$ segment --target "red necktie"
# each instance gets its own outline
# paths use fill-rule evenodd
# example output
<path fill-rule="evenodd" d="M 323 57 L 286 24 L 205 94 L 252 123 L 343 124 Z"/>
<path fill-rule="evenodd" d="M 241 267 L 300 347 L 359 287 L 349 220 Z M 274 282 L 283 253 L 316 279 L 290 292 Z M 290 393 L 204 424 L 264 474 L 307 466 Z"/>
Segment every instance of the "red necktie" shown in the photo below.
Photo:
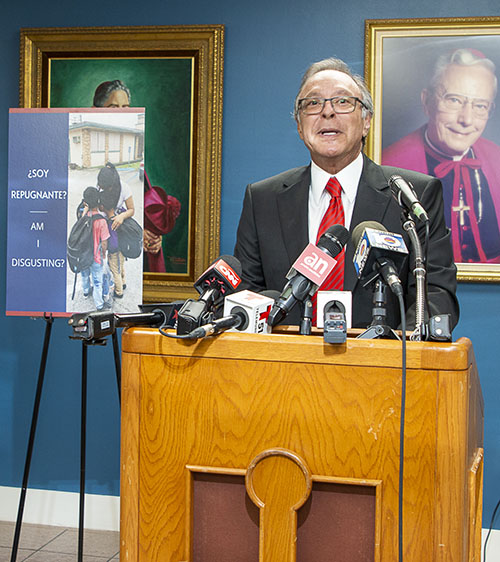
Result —
<path fill-rule="evenodd" d="M 336 224 L 344 225 L 345 221 L 344 212 L 341 196 L 341 185 L 335 177 L 331 177 L 328 182 L 325 188 L 331 196 L 330 204 L 323 217 L 319 227 L 316 244 L 322 235 L 332 226 Z M 344 270 L 344 261 L 345 251 L 344 250 L 335 258 L 338 261 L 333 270 L 321 286 L 319 290 L 325 291 L 330 290 L 340 290 L 343 288 Z"/>
<path fill-rule="evenodd" d="M 323 217 L 319 227 L 316 244 L 323 234 L 332 226 L 336 224 L 344 225 L 345 221 L 344 212 L 341 196 L 341 185 L 335 177 L 331 177 L 328 182 L 325 188 L 331 196 L 329 205 Z M 344 266 L 345 249 L 336 256 L 337 264 L 318 290 L 324 291 L 335 290 L 343 290 Z M 316 325 L 316 299 L 317 293 L 312 297 L 313 305 L 313 324 Z"/>

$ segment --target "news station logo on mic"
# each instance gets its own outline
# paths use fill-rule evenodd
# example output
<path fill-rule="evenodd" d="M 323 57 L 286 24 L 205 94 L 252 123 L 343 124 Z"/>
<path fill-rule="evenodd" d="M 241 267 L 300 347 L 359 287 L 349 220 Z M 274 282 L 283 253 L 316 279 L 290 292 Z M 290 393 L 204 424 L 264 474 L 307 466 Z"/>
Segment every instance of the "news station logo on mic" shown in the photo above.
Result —
<path fill-rule="evenodd" d="M 241 282 L 241 279 L 234 270 L 230 268 L 224 260 L 220 259 L 214 264 L 214 268 L 221 273 L 234 289 L 238 287 Z"/>
<path fill-rule="evenodd" d="M 356 249 L 354 257 L 354 264 L 358 277 L 365 267 L 366 263 L 371 251 L 375 251 L 386 250 L 404 255 L 408 253 L 403 237 L 401 235 L 371 228 L 365 228 L 363 235 L 360 240 Z"/>
<path fill-rule="evenodd" d="M 273 298 L 252 292 L 253 291 L 245 290 L 226 297 L 224 303 L 224 317 L 238 312 L 245 317 L 245 322 L 237 328 L 230 329 L 229 331 L 236 331 L 250 333 L 271 333 L 272 329 L 268 322 L 269 315 L 274 302 Z"/>
<path fill-rule="evenodd" d="M 234 270 L 239 268 L 241 274 L 241 266 L 238 260 L 232 256 L 224 256 L 214 262 L 200 277 L 195 283 L 195 287 L 201 294 L 206 288 L 206 286 L 213 286 L 218 281 L 227 282 L 227 289 L 232 288 L 233 291 L 240 285 L 241 281 L 240 275 Z M 232 268 L 229 264 L 228 261 L 235 262 Z"/>
<path fill-rule="evenodd" d="M 286 278 L 290 278 L 294 271 L 298 272 L 311 281 L 318 287 L 324 282 L 337 263 L 337 261 L 326 253 L 313 244 L 309 243 L 293 265 Z"/>

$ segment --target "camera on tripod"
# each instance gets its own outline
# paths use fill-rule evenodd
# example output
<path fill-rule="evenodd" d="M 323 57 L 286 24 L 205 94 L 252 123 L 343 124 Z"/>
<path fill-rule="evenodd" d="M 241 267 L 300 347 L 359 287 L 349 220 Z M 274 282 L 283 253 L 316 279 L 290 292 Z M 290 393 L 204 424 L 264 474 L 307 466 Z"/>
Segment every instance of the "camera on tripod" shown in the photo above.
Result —
<path fill-rule="evenodd" d="M 145 326 L 156 328 L 163 327 L 175 327 L 177 320 L 178 312 L 184 303 L 184 301 L 177 301 L 170 303 L 148 304 L 143 304 L 139 306 L 141 312 L 128 314 L 116 314 L 110 311 L 97 311 L 73 314 L 69 320 L 69 325 L 73 327 L 73 333 L 69 338 L 82 340 L 97 344 L 103 344 L 106 337 L 115 333 L 116 329 L 122 327 Z"/>
<path fill-rule="evenodd" d="M 117 319 L 116 315 L 112 312 L 108 311 L 95 311 L 93 312 L 73 314 L 69 320 L 69 325 L 73 327 L 73 334 L 70 338 L 96 342 L 114 333 L 116 329 Z"/>

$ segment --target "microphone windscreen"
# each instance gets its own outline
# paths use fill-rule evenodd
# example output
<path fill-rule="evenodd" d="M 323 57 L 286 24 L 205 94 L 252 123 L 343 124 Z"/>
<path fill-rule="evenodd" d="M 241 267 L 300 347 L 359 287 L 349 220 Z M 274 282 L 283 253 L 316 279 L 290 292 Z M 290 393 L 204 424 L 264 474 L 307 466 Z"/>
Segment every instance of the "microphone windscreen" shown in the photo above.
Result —
<path fill-rule="evenodd" d="M 352 233 L 352 239 L 354 247 L 356 248 L 362 236 L 365 229 L 370 228 L 378 230 L 386 231 L 385 227 L 381 224 L 375 221 L 365 221 L 358 224 L 354 229 Z"/>
<path fill-rule="evenodd" d="M 333 256 L 338 255 L 349 239 L 349 231 L 342 225 L 337 224 L 333 225 L 322 235 L 318 241 L 317 246 L 325 249 Z"/>
<path fill-rule="evenodd" d="M 216 263 L 217 261 L 221 260 L 225 261 L 228 266 L 240 277 L 241 277 L 242 271 L 242 267 L 240 261 L 235 257 L 231 255 L 222 255 L 212 262 L 212 265 Z"/>

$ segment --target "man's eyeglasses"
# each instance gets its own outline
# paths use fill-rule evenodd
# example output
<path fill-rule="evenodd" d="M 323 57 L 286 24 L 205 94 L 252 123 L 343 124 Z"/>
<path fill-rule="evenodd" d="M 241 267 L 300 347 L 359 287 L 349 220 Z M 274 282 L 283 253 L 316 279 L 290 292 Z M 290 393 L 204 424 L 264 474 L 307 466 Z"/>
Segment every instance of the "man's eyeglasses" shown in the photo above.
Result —
<path fill-rule="evenodd" d="M 440 106 L 444 111 L 454 112 L 452 113 L 461 112 L 465 107 L 470 102 L 473 115 L 479 118 L 487 119 L 495 106 L 494 102 L 490 102 L 486 100 L 478 98 L 470 98 L 463 95 L 451 93 L 447 93 L 443 94 L 437 94 Z"/>
<path fill-rule="evenodd" d="M 307 115 L 320 114 L 324 109 L 326 102 L 330 102 L 332 106 L 333 110 L 336 114 L 344 114 L 353 112 L 355 110 L 357 101 L 361 106 L 366 107 L 362 100 L 353 96 L 339 96 L 331 98 L 317 98 L 311 97 L 303 98 L 298 100 L 298 109 Z"/>

